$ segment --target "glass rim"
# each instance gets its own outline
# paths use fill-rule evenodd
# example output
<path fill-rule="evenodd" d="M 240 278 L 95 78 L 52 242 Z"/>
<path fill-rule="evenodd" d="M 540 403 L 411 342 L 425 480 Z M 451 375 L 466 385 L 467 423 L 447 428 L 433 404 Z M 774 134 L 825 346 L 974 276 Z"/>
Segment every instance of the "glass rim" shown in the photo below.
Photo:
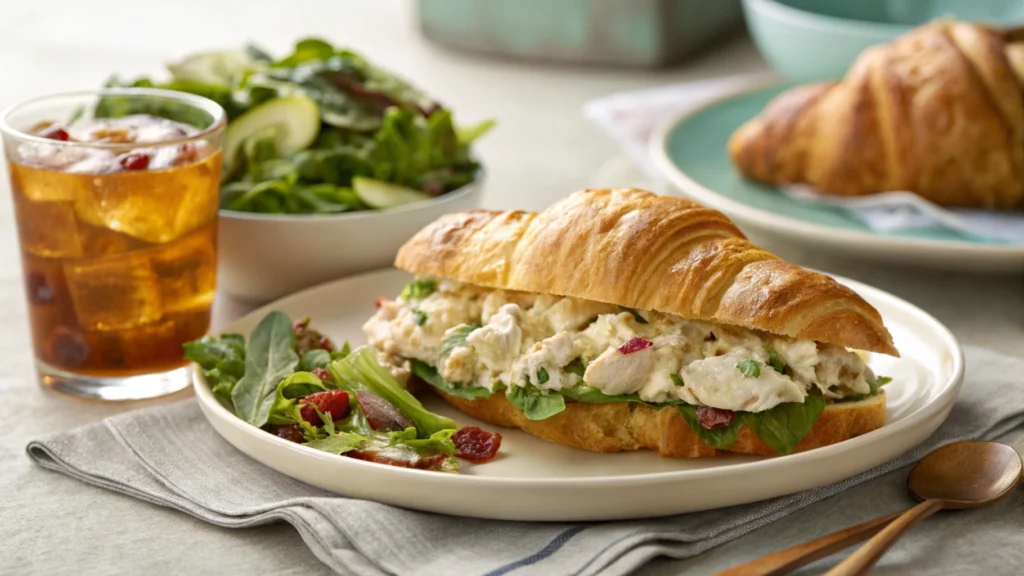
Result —
<path fill-rule="evenodd" d="M 132 87 L 106 88 L 55 93 L 32 98 L 6 107 L 0 113 L 0 135 L 27 142 L 68 147 L 81 147 L 123 150 L 159 147 L 190 142 L 210 136 L 224 129 L 227 123 L 227 113 L 221 105 L 210 99 L 199 95 L 167 89 Z M 29 106 L 51 100 L 63 98 L 88 97 L 86 96 L 145 96 L 169 99 L 192 105 L 211 114 L 213 121 L 211 125 L 194 134 L 150 142 L 121 143 L 105 142 L 76 142 L 56 140 L 25 132 L 10 125 L 7 119 L 13 114 Z"/>

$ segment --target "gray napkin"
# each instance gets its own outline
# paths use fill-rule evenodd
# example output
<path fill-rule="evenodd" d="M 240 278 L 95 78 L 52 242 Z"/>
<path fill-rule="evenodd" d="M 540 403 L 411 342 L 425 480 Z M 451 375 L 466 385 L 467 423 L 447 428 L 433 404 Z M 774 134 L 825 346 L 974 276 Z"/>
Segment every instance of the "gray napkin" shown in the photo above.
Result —
<path fill-rule="evenodd" d="M 78 429 L 29 443 L 27 453 L 36 464 L 114 491 L 185 512 L 210 523 L 233 528 L 253 526 L 283 520 L 294 525 L 315 555 L 332 569 L 343 574 L 555 574 L 627 574 L 657 555 L 688 558 L 865 481 L 912 463 L 939 445 L 962 439 L 995 439 L 1024 423 L 1024 386 L 1019 385 L 1024 361 L 981 349 L 967 348 L 967 376 L 960 397 L 947 422 L 923 444 L 895 460 L 856 477 L 810 491 L 741 506 L 665 518 L 601 523 L 533 523 L 478 520 L 412 511 L 371 502 L 339 497 L 295 480 L 254 462 L 220 438 L 206 422 L 194 400 L 127 413 Z M 819 504 L 823 518 L 831 510 L 853 506 L 841 496 Z"/>

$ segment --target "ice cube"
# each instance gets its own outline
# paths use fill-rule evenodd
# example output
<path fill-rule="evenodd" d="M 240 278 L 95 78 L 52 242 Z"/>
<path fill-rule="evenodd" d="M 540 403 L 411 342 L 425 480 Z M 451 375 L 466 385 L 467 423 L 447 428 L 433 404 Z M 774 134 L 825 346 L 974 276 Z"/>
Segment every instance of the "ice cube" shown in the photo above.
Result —
<path fill-rule="evenodd" d="M 126 253 L 131 251 L 145 248 L 149 245 L 128 235 L 101 227 L 91 225 L 79 222 L 79 235 L 85 257 L 96 257 Z"/>
<path fill-rule="evenodd" d="M 219 168 L 219 156 L 213 156 L 203 162 L 166 170 L 130 172 L 95 176 L 93 188 L 99 207 L 101 217 L 107 227 L 153 244 L 163 244 L 190 232 L 213 220 L 216 216 L 218 204 Z"/>
<path fill-rule="evenodd" d="M 68 263 L 65 266 L 65 277 L 79 323 L 87 330 L 121 330 L 140 325 L 154 322 L 160 318 L 161 314 L 159 281 L 145 252 L 134 252 L 128 254 Z"/>
<path fill-rule="evenodd" d="M 15 191 L 15 209 L 21 246 L 23 250 L 33 255 L 50 258 L 79 258 L 83 252 L 81 241 L 78 235 L 78 223 L 75 216 L 74 202 L 65 201 L 31 201 L 22 197 Z"/>
<path fill-rule="evenodd" d="M 149 251 L 153 269 L 158 279 L 164 312 L 176 312 L 208 308 L 213 301 L 215 289 L 216 257 L 215 245 L 216 235 L 214 226 L 208 226 L 202 230 L 192 233 L 172 242 Z"/>

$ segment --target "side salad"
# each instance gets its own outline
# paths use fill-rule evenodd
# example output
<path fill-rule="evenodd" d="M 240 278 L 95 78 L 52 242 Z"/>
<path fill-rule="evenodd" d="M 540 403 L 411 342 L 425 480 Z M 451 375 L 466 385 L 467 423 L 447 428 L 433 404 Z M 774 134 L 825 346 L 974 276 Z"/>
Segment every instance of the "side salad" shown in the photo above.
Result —
<path fill-rule="evenodd" d="M 454 421 L 426 410 L 376 359 L 374 352 L 365 346 L 352 351 L 347 343 L 338 350 L 327 337 L 309 327 L 309 318 L 293 322 L 287 315 L 277 311 L 267 314 L 251 333 L 247 342 L 240 334 L 211 335 L 185 344 L 185 358 L 200 364 L 217 400 L 246 422 L 287 440 L 330 453 L 395 466 L 456 473 L 460 458 L 477 463 L 492 461 L 500 447 L 501 435 L 472 427 L 458 427 Z"/>
<path fill-rule="evenodd" d="M 248 212 L 319 214 L 385 208 L 431 198 L 459 188 L 477 179 L 481 165 L 470 154 L 470 144 L 494 126 L 491 119 L 463 129 L 453 122 L 452 112 L 400 78 L 351 51 L 335 47 L 320 38 L 300 39 L 292 53 L 278 60 L 254 45 L 237 50 L 196 53 L 168 66 L 170 80 L 160 83 L 144 77 L 130 82 L 113 77 L 106 86 L 131 87 L 156 87 L 201 95 L 220 103 L 230 117 L 225 136 L 221 204 L 224 209 Z M 118 117 L 133 114 L 152 114 L 194 124 L 193 110 L 175 110 L 165 104 L 152 111 L 153 103 L 140 103 L 121 96 L 102 99 L 93 115 L 97 117 Z"/>

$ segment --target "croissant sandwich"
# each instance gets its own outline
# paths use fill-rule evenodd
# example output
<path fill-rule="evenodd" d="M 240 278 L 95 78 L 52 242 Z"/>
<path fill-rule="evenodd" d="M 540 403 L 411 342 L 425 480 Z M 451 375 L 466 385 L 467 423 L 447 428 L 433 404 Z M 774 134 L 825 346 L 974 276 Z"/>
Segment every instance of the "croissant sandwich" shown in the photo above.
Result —
<path fill-rule="evenodd" d="M 408 370 L 464 413 L 495 425 L 515 427 L 550 441 L 591 451 L 655 450 L 664 456 L 690 458 L 724 451 L 768 455 L 804 450 L 839 442 L 881 427 L 885 416 L 884 377 L 876 376 L 853 349 L 899 355 L 877 311 L 855 293 L 828 277 L 785 262 L 750 243 L 725 215 L 694 203 L 633 189 L 579 191 L 541 212 L 476 210 L 444 216 L 420 231 L 399 250 L 395 265 L 416 275 L 396 300 L 379 299 L 379 309 L 363 328 L 373 349 L 397 371 Z"/>
<path fill-rule="evenodd" d="M 806 183 L 833 195 L 855 196 L 895 190 L 909 190 L 939 205 L 1007 209 L 1024 207 L 1024 45 L 980 25 L 941 20 L 914 30 L 885 45 L 864 50 L 842 81 L 796 87 L 776 97 L 761 114 L 740 127 L 731 137 L 727 150 L 735 166 L 747 178 L 769 184 Z"/>

